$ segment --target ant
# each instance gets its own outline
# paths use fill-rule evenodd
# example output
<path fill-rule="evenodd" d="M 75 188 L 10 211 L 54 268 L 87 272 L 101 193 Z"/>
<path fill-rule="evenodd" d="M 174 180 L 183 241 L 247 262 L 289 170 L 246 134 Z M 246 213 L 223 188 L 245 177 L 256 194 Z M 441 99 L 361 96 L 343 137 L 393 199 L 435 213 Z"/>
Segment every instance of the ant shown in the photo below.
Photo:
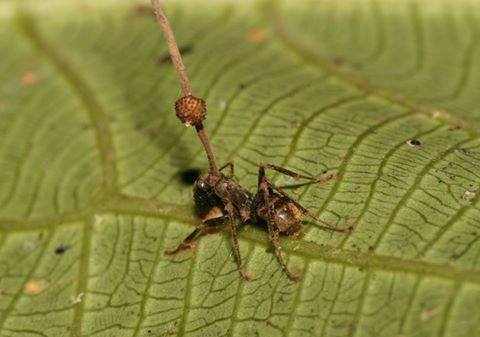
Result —
<path fill-rule="evenodd" d="M 167 19 L 157 0 L 151 0 L 157 20 L 163 30 L 168 46 L 171 58 L 180 80 L 185 96 L 176 101 L 175 106 L 177 117 L 187 126 L 194 126 L 206 153 L 210 168 L 195 181 L 193 190 L 195 206 L 202 221 L 175 249 L 164 251 L 168 256 L 192 247 L 192 243 L 199 235 L 216 231 L 225 224 L 230 223 L 234 252 L 240 276 L 247 281 L 252 279 L 247 273 L 242 262 L 238 238 L 238 226 L 247 222 L 266 224 L 270 240 L 274 246 L 276 258 L 282 269 L 292 281 L 300 278 L 290 271 L 282 255 L 279 240 L 279 235 L 299 235 L 302 227 L 303 217 L 307 216 L 323 224 L 323 228 L 339 232 L 351 232 L 354 227 L 337 228 L 317 217 L 289 196 L 280 188 L 274 185 L 266 175 L 267 168 L 296 179 L 303 179 L 318 183 L 322 183 L 337 177 L 337 173 L 330 173 L 320 177 L 314 177 L 300 174 L 271 163 L 262 162 L 259 166 L 257 191 L 254 195 L 239 184 L 234 176 L 234 162 L 229 162 L 217 169 L 215 158 L 203 126 L 203 121 L 206 117 L 206 102 L 201 98 L 197 98 L 191 94 L 191 89 L 179 51 Z M 229 173 L 223 173 L 228 167 Z"/>

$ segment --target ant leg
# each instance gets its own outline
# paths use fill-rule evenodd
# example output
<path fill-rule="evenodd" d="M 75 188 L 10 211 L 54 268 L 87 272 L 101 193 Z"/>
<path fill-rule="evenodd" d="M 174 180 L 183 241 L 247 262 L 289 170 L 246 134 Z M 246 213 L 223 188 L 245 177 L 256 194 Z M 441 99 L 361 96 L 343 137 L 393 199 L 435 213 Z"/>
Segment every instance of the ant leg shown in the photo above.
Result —
<path fill-rule="evenodd" d="M 223 165 L 223 166 L 219 168 L 219 171 L 221 171 L 228 167 L 229 167 L 230 171 L 230 173 L 226 176 L 230 178 L 234 177 L 234 165 L 233 161 L 228 161 L 228 162 Z"/>
<path fill-rule="evenodd" d="M 318 183 L 324 183 L 332 179 L 336 178 L 338 174 L 337 172 L 333 172 L 320 177 L 316 177 L 304 175 L 298 173 L 284 168 L 271 163 L 262 163 L 259 165 L 265 169 L 271 169 L 278 172 L 291 177 L 295 179 L 304 179 L 314 181 Z"/>
<path fill-rule="evenodd" d="M 168 250 L 165 250 L 165 255 L 174 255 L 183 250 L 185 250 L 193 247 L 192 243 L 191 243 L 202 230 L 200 227 L 196 227 L 194 231 L 189 234 L 178 246 L 177 248 Z"/>
<path fill-rule="evenodd" d="M 226 206 L 225 207 L 229 217 L 231 225 L 233 247 L 236 261 L 238 265 L 238 269 L 240 274 L 243 279 L 249 281 L 253 279 L 246 272 L 242 262 L 239 243 L 238 240 L 238 234 L 237 230 L 238 226 L 238 218 L 235 213 L 234 205 L 229 201 L 225 201 Z"/>
<path fill-rule="evenodd" d="M 324 225 L 320 227 L 330 230 L 340 232 L 352 232 L 355 226 L 351 225 L 347 227 L 336 227 L 311 213 L 308 209 L 304 208 L 301 204 L 296 201 L 287 194 L 280 188 L 276 186 L 269 182 L 268 181 L 268 186 L 283 196 L 287 198 L 293 203 L 301 210 L 303 214 L 323 224 Z"/>
<path fill-rule="evenodd" d="M 300 277 L 290 272 L 286 263 L 281 253 L 281 247 L 279 241 L 279 234 L 274 224 L 274 206 L 270 199 L 269 183 L 265 175 L 265 168 L 262 166 L 260 166 L 259 171 L 259 184 L 258 188 L 263 192 L 268 211 L 268 218 L 267 223 L 269 234 L 270 240 L 274 246 L 276 258 L 281 267 L 291 281 L 298 281 Z"/>
<path fill-rule="evenodd" d="M 216 218 L 209 219 L 203 222 L 197 227 L 179 244 L 177 248 L 165 251 L 165 255 L 173 255 L 179 252 L 193 247 L 192 243 L 196 238 L 200 234 L 209 233 L 221 226 L 225 224 L 229 219 L 227 215 L 223 215 L 223 216 Z"/>

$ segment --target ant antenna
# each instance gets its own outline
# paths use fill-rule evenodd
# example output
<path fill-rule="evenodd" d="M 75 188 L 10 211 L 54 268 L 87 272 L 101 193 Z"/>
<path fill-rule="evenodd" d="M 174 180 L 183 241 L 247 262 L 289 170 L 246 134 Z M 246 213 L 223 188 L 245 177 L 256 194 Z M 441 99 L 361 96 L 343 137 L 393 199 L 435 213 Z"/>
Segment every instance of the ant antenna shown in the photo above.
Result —
<path fill-rule="evenodd" d="M 202 122 L 206 117 L 206 104 L 204 100 L 193 96 L 191 90 L 191 85 L 186 74 L 184 64 L 174 36 L 166 16 L 162 9 L 158 0 L 151 0 L 152 6 L 156 15 L 157 21 L 162 29 L 167 42 L 169 53 L 173 64 L 181 83 L 182 90 L 185 96 L 176 101 L 175 108 L 177 115 L 184 125 L 188 126 L 193 125 L 204 148 L 209 162 L 210 172 L 218 172 L 213 151 L 212 150 Z"/>

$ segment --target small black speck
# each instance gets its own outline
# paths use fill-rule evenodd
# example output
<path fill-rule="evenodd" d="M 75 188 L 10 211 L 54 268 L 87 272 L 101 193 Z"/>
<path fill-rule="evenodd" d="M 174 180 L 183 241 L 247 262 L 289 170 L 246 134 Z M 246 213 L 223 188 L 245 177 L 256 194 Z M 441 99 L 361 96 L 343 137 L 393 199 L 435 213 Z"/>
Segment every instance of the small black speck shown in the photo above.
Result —
<path fill-rule="evenodd" d="M 194 168 L 190 169 L 187 169 L 182 171 L 181 170 L 179 174 L 181 179 L 184 184 L 191 185 L 197 180 L 201 173 L 202 172 L 198 169 Z"/>
<path fill-rule="evenodd" d="M 179 51 L 182 56 L 188 55 L 189 54 L 193 51 L 194 47 L 192 44 L 188 44 L 190 45 L 181 46 L 179 47 Z M 170 62 L 171 58 L 169 53 L 163 53 L 157 60 L 157 64 L 160 65 L 161 65 L 167 62 Z"/>
<path fill-rule="evenodd" d="M 54 251 L 56 255 L 61 255 L 65 253 L 70 247 L 62 244 L 58 245 L 55 249 L 55 251 Z"/>
<path fill-rule="evenodd" d="M 239 85 L 239 89 L 242 90 L 246 88 L 246 85 L 244 83 L 240 83 Z"/>
<path fill-rule="evenodd" d="M 422 144 L 420 140 L 416 139 L 411 139 L 407 141 L 407 143 L 409 146 L 414 147 L 421 146 Z"/>

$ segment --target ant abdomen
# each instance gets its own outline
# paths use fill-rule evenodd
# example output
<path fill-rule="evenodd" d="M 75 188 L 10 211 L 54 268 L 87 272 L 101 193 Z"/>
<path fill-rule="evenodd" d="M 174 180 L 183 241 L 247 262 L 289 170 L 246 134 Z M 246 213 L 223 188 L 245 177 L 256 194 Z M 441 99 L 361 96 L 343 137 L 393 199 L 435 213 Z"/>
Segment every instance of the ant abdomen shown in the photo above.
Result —
<path fill-rule="evenodd" d="M 273 217 L 273 221 L 275 226 L 280 234 L 289 235 L 296 234 L 301 230 L 303 217 L 302 211 L 292 202 L 289 198 L 281 196 L 275 196 L 273 202 L 274 212 Z M 264 220 L 268 221 L 269 216 L 268 215 L 267 205 L 263 202 L 257 209 L 257 216 Z"/>

